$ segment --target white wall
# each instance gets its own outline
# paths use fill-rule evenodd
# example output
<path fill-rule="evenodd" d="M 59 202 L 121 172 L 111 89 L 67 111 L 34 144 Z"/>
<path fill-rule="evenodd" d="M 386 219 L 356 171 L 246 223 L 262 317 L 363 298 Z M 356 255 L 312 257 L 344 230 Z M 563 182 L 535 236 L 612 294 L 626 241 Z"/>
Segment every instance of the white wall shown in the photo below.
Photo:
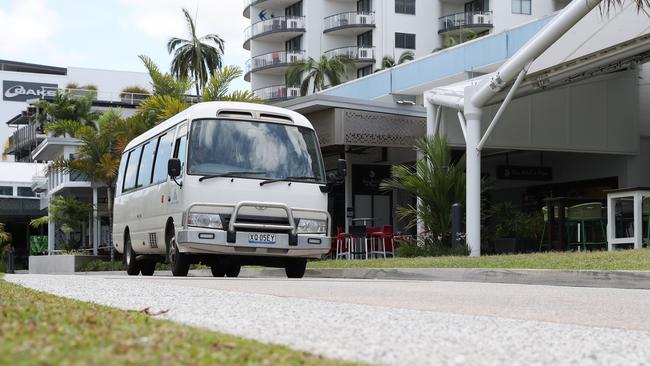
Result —
<path fill-rule="evenodd" d="M 493 13 L 493 23 L 494 27 L 491 33 L 498 33 L 524 23 L 540 18 L 549 14 L 556 10 L 556 5 L 554 0 L 532 0 L 531 3 L 532 8 L 530 15 L 512 13 L 512 5 L 510 0 L 490 0 L 490 9 Z"/>

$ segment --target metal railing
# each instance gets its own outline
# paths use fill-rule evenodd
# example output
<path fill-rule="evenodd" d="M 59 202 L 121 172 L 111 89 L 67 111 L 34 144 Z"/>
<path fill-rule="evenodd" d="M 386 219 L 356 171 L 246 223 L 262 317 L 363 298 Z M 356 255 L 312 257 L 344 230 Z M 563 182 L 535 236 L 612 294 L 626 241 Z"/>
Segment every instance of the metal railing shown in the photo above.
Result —
<path fill-rule="evenodd" d="M 48 87 L 44 87 L 44 91 L 54 91 L 58 93 L 69 93 L 69 94 L 82 97 L 90 94 L 94 94 L 94 100 L 109 102 L 119 102 L 127 104 L 137 105 L 152 95 L 151 94 L 122 92 L 118 93 L 103 92 L 90 89 L 76 89 L 66 88 Z"/>
<path fill-rule="evenodd" d="M 305 16 L 283 16 L 281 17 L 277 17 L 255 23 L 245 29 L 244 34 L 245 41 L 261 35 L 267 33 L 289 31 L 299 31 L 305 29 Z"/>
<path fill-rule="evenodd" d="M 330 50 L 325 52 L 326 55 L 329 59 L 337 57 L 346 57 L 355 60 L 363 61 L 366 60 L 370 61 L 375 60 L 375 48 L 371 46 L 372 47 L 364 47 L 350 46 L 348 47 L 343 47 Z"/>
<path fill-rule="evenodd" d="M 9 139 L 9 144 L 13 149 L 14 152 L 25 147 L 34 146 L 38 144 L 42 140 L 46 138 L 42 126 L 39 124 L 28 124 L 30 125 L 23 126 L 14 131 L 12 135 Z"/>
<path fill-rule="evenodd" d="M 284 66 L 290 64 L 297 63 L 305 60 L 305 51 L 301 50 L 297 51 L 276 51 L 254 57 L 248 60 L 245 65 L 245 73 L 247 74 L 260 69 L 279 66 Z"/>
<path fill-rule="evenodd" d="M 276 85 L 254 90 L 253 93 L 259 98 L 265 100 L 277 100 L 294 98 L 300 96 L 300 89 L 297 87 L 288 87 L 285 85 Z"/>
<path fill-rule="evenodd" d="M 474 11 L 472 12 L 463 12 L 447 15 L 439 18 L 439 32 L 441 32 L 462 27 L 468 27 L 482 25 L 480 26 L 491 25 L 492 23 L 492 11 Z"/>
<path fill-rule="evenodd" d="M 326 31 L 337 28 L 341 28 L 349 26 L 374 26 L 375 22 L 375 17 L 374 12 L 345 12 L 329 16 L 324 19 L 324 31 Z"/>

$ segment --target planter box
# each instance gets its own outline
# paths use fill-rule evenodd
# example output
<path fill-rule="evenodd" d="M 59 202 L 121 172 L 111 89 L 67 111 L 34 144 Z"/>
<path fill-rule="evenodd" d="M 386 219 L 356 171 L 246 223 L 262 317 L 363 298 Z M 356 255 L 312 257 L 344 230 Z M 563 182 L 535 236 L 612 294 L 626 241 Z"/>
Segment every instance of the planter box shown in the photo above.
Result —
<path fill-rule="evenodd" d="M 82 256 L 68 255 L 46 255 L 42 256 L 29 256 L 29 274 L 70 274 L 79 270 L 82 264 L 94 260 L 101 259 L 103 257 L 87 255 Z"/>

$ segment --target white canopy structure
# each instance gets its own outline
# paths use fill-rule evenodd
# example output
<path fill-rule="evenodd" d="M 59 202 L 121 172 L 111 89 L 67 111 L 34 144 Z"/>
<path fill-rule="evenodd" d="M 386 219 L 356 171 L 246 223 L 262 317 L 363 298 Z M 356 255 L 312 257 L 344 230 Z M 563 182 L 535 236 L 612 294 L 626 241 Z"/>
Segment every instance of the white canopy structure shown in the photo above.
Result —
<path fill-rule="evenodd" d="M 466 145 L 467 175 L 466 202 L 467 242 L 473 256 L 480 255 L 481 242 L 480 223 L 481 179 L 481 152 L 512 98 L 545 91 L 599 75 L 631 68 L 650 59 L 650 19 L 644 14 L 637 14 L 635 6 L 629 2 L 612 14 L 603 14 L 595 8 L 601 0 L 573 0 L 567 7 L 495 72 L 487 75 L 431 90 L 424 94 L 425 104 L 427 108 L 427 134 L 441 133 L 441 122 L 442 108 L 450 108 L 457 111 Z M 481 122 L 486 106 L 503 102 L 483 135 Z M 503 93 L 507 86 L 512 86 L 508 92 Z"/>

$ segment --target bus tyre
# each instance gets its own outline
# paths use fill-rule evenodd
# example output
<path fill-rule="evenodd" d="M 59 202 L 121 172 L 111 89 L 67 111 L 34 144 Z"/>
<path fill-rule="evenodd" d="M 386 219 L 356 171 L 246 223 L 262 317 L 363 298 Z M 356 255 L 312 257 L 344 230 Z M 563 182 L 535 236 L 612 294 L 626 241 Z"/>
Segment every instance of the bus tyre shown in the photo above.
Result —
<path fill-rule="evenodd" d="M 190 263 L 189 259 L 187 255 L 180 252 L 177 245 L 175 237 L 171 237 L 169 241 L 168 250 L 168 258 L 171 269 L 173 276 L 187 276 L 189 271 Z"/>
<path fill-rule="evenodd" d="M 125 237 L 124 260 L 126 268 L 127 274 L 133 276 L 137 276 L 140 272 L 140 264 L 136 258 L 136 254 L 133 250 L 131 244 L 130 236 L 128 232 Z"/>
<path fill-rule="evenodd" d="M 140 262 L 141 272 L 142 276 L 152 276 L 154 273 L 156 265 L 156 262 L 152 260 L 144 260 Z"/>
<path fill-rule="evenodd" d="M 232 278 L 238 277 L 241 269 L 241 265 L 240 264 L 236 264 L 232 263 L 234 264 L 228 264 L 225 269 L 225 275 L 228 277 L 234 277 Z"/>
<path fill-rule="evenodd" d="M 286 262 L 285 267 L 285 272 L 288 278 L 303 278 L 306 268 L 306 263 L 307 263 L 306 259 L 298 258 L 300 259 L 291 259 Z"/>
<path fill-rule="evenodd" d="M 213 277 L 223 277 L 227 274 L 226 273 L 223 263 L 220 262 L 215 260 L 210 264 L 211 270 Z"/>

